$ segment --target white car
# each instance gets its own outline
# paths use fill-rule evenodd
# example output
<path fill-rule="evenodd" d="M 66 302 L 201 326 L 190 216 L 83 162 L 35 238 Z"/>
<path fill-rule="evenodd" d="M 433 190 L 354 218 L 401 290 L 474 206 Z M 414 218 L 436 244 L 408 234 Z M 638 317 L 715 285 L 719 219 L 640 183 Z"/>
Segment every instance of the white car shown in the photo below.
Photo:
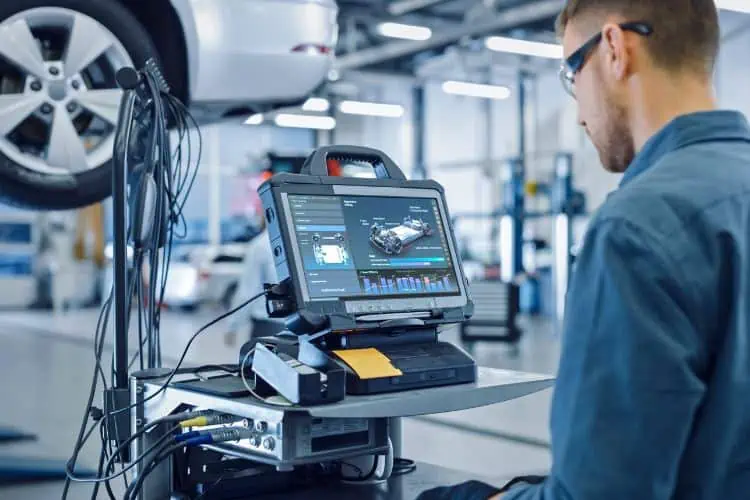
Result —
<path fill-rule="evenodd" d="M 245 250 L 245 244 L 225 244 L 218 247 L 203 246 L 195 247 L 182 253 L 173 260 L 170 266 L 164 298 L 164 305 L 171 307 L 178 307 L 188 311 L 193 310 L 205 303 L 220 304 L 228 309 L 234 296 L 242 273 Z"/>
<path fill-rule="evenodd" d="M 338 33 L 336 2 L 329 0 L 0 0 L 0 200 L 31 208 L 66 209 L 87 205 L 105 198 L 110 193 L 113 138 L 121 96 L 114 74 L 125 65 L 140 68 L 149 57 L 158 59 L 173 93 L 204 118 L 218 117 L 229 113 L 257 111 L 301 102 L 324 81 L 331 67 Z"/>

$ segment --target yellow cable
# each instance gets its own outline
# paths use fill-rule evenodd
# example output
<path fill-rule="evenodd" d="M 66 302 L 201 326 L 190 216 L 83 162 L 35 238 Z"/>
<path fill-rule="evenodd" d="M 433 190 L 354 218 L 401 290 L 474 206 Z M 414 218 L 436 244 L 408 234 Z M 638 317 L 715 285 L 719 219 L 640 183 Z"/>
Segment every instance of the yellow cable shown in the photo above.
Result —
<path fill-rule="evenodd" d="M 200 417 L 197 417 L 190 419 L 182 421 L 179 424 L 183 429 L 191 427 L 202 427 L 208 425 L 208 418 L 204 416 Z"/>

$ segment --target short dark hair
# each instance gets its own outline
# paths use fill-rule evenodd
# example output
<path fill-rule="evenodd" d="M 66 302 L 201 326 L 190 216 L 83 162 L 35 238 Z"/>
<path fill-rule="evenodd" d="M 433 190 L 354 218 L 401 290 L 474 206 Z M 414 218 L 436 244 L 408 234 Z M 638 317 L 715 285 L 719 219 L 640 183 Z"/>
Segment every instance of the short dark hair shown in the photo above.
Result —
<path fill-rule="evenodd" d="M 657 65 L 669 70 L 677 70 L 690 69 L 712 73 L 718 56 L 720 41 L 720 32 L 717 8 L 713 0 L 568 0 L 557 21 L 557 29 L 560 37 L 571 21 L 583 18 L 594 20 L 610 15 L 621 15 L 628 21 L 640 21 L 648 23 L 653 29 L 653 34 L 647 38 L 645 42 L 652 58 Z"/>

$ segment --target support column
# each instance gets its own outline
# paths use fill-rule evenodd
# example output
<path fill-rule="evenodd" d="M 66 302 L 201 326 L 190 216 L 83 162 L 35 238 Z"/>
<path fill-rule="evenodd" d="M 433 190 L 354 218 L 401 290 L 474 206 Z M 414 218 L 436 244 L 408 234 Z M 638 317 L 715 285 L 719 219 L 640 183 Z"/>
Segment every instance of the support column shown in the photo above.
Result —
<path fill-rule="evenodd" d="M 412 175 L 412 179 L 426 179 L 428 175 L 425 155 L 426 135 L 425 122 L 426 124 L 425 107 L 425 92 L 424 87 L 421 83 L 417 83 L 413 91 L 413 118 L 414 150 L 414 159 Z"/>
<path fill-rule="evenodd" d="M 571 250 L 573 238 L 572 231 L 572 201 L 573 195 L 572 172 L 573 156 L 567 152 L 556 155 L 555 164 L 554 182 L 552 196 L 552 210 L 554 214 L 554 229 L 553 252 L 554 259 L 553 272 L 553 282 L 555 313 L 555 318 L 559 321 L 563 321 L 566 299 L 572 267 L 572 259 Z"/>
<path fill-rule="evenodd" d="M 209 184 L 208 231 L 208 236 L 209 244 L 213 246 L 221 245 L 221 139 L 219 125 L 210 126 L 208 134 L 209 162 L 208 168 Z"/>
<path fill-rule="evenodd" d="M 401 458 L 403 457 L 402 424 L 402 420 L 400 417 L 388 418 L 389 437 L 393 446 L 394 457 Z"/>
<path fill-rule="evenodd" d="M 511 282 L 523 272 L 523 261 L 522 257 L 523 247 L 525 200 L 524 185 L 525 180 L 522 160 L 518 158 L 506 160 L 502 166 L 501 177 L 503 185 L 504 214 L 501 218 L 499 235 L 500 239 L 500 255 L 501 277 L 504 282 Z"/>

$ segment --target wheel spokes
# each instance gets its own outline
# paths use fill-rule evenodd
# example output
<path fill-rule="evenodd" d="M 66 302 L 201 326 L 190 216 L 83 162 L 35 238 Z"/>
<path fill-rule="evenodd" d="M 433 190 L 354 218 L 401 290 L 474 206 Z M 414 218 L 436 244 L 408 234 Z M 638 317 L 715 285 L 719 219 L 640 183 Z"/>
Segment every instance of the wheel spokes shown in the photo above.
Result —
<path fill-rule="evenodd" d="M 38 95 L 28 94 L 8 94 L 4 95 L 0 95 L 0 136 L 3 137 L 8 134 L 36 110 L 42 104 L 42 100 Z"/>
<path fill-rule="evenodd" d="M 75 15 L 67 48 L 63 60 L 66 77 L 70 77 L 82 71 L 95 60 L 113 45 L 113 39 L 109 33 L 97 22 L 87 16 L 79 15 Z"/>
<path fill-rule="evenodd" d="M 0 26 L 0 55 L 18 66 L 26 72 L 40 78 L 46 75 L 46 69 L 40 49 L 38 44 L 32 33 L 28 24 L 25 19 L 20 19 L 12 23 Z"/>
<path fill-rule="evenodd" d="M 105 89 L 101 90 L 91 90 L 80 93 L 76 98 L 79 103 L 90 111 L 103 119 L 113 125 L 117 123 L 119 112 L 119 108 L 122 94 L 122 90 L 118 89 Z"/>
<path fill-rule="evenodd" d="M 72 172 L 80 172 L 88 169 L 87 155 L 82 140 L 79 136 L 69 115 L 63 106 L 58 106 L 55 110 L 51 129 L 48 149 L 47 154 L 47 161 L 51 166 L 63 168 Z"/>

